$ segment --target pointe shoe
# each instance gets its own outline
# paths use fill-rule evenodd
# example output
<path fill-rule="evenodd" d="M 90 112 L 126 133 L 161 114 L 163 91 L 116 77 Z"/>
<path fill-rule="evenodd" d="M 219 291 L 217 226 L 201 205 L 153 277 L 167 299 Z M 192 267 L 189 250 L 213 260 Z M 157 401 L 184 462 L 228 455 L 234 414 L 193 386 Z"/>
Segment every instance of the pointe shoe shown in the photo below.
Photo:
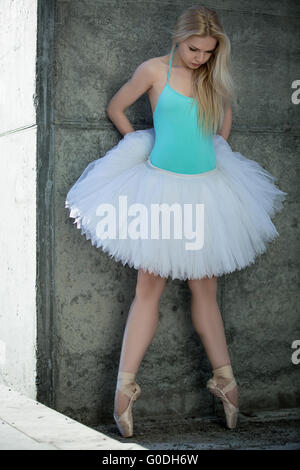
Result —
<path fill-rule="evenodd" d="M 113 414 L 114 418 L 119 430 L 123 437 L 131 437 L 133 434 L 133 427 L 132 408 L 133 402 L 137 400 L 141 394 L 141 390 L 140 386 L 136 383 L 134 379 L 136 374 L 128 372 L 120 372 L 118 375 L 117 390 L 119 390 L 128 396 L 130 399 L 128 406 L 124 412 L 118 417 L 115 410 Z"/>
<path fill-rule="evenodd" d="M 226 393 L 236 387 L 237 385 L 233 375 L 231 365 L 226 365 L 213 370 L 214 374 L 212 378 L 207 381 L 207 387 L 212 394 L 217 397 L 220 398 L 223 403 L 226 419 L 226 424 L 229 429 L 233 429 L 236 427 L 239 410 L 239 407 L 234 406 L 225 395 Z M 233 379 L 225 386 L 220 386 L 220 379 Z"/>

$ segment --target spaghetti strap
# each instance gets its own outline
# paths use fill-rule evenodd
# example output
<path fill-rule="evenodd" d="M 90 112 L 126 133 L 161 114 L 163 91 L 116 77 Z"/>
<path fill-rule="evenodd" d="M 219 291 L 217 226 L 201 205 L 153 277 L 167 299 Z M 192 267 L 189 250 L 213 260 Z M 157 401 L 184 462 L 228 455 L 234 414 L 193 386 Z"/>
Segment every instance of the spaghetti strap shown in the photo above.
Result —
<path fill-rule="evenodd" d="M 177 49 L 177 43 L 175 47 L 173 50 L 173 52 L 172 52 L 170 61 L 169 66 L 168 74 L 167 83 L 169 82 L 169 78 L 172 65 L 173 55 L 175 51 L 176 47 Z"/>

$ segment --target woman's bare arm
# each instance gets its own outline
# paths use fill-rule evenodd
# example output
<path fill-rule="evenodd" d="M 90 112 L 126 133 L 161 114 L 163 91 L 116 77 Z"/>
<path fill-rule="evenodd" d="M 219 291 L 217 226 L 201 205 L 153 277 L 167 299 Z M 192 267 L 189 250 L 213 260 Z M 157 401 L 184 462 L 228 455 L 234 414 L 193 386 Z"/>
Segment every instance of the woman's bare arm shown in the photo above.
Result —
<path fill-rule="evenodd" d="M 219 133 L 225 140 L 228 140 L 228 136 L 229 137 L 232 125 L 232 108 L 230 105 L 225 113 L 225 114 L 221 129 Z"/>
<path fill-rule="evenodd" d="M 130 122 L 124 113 L 124 111 L 153 86 L 156 67 L 154 59 L 149 59 L 138 66 L 131 78 L 131 79 L 124 84 L 111 99 L 106 109 L 107 115 L 122 135 L 135 131 L 134 130 Z"/>

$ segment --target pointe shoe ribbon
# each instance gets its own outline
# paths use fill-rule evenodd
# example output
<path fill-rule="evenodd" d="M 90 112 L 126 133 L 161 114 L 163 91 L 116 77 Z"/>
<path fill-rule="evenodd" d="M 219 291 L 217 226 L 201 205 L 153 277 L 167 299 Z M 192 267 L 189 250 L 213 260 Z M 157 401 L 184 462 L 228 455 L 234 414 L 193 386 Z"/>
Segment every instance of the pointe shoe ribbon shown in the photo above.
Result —
<path fill-rule="evenodd" d="M 120 432 L 124 437 L 131 437 L 133 434 L 133 427 L 132 408 L 133 402 L 137 400 L 141 393 L 141 389 L 134 379 L 135 374 L 127 372 L 120 372 L 118 378 L 117 385 L 117 389 L 127 395 L 130 399 L 128 406 L 124 412 L 119 416 L 114 412 L 113 416 Z"/>
<path fill-rule="evenodd" d="M 226 418 L 226 422 L 229 429 L 233 429 L 236 427 L 239 410 L 239 408 L 234 405 L 230 402 L 228 398 L 225 394 L 237 386 L 235 379 L 232 373 L 232 369 L 230 365 L 229 365 L 214 369 L 214 376 L 207 381 L 207 387 L 212 394 L 221 399 L 223 403 Z M 225 386 L 221 388 L 218 384 L 218 378 L 225 379 L 231 379 L 230 383 Z"/>

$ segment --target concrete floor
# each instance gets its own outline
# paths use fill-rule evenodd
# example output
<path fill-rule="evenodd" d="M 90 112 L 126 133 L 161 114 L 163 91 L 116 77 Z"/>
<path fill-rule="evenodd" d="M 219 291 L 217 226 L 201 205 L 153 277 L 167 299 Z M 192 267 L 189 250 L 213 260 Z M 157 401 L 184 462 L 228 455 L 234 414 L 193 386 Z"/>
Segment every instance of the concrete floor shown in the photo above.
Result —
<path fill-rule="evenodd" d="M 149 417 L 145 420 L 134 419 L 134 436 L 125 439 L 121 436 L 115 423 L 106 424 L 95 427 L 88 427 L 46 406 L 19 393 L 4 385 L 0 385 L 0 450 L 133 450 L 175 450 L 260 449 L 300 449 L 300 409 L 288 409 L 272 412 L 261 412 L 250 417 L 240 413 L 237 428 L 233 430 L 226 429 L 223 416 L 201 418 L 171 419 L 163 420 Z"/>
<path fill-rule="evenodd" d="M 260 412 L 250 417 L 240 413 L 237 426 L 235 430 L 228 429 L 222 416 L 218 417 L 212 416 L 204 418 L 169 419 L 165 420 L 150 418 L 142 421 L 134 419 L 134 435 L 130 438 L 123 438 L 114 424 L 94 427 L 108 436 L 123 442 L 128 442 L 132 441 L 150 450 L 215 450 L 232 449 L 236 450 L 259 449 L 265 449 L 269 450 L 276 449 L 300 449 L 300 408 L 276 411 Z"/>

